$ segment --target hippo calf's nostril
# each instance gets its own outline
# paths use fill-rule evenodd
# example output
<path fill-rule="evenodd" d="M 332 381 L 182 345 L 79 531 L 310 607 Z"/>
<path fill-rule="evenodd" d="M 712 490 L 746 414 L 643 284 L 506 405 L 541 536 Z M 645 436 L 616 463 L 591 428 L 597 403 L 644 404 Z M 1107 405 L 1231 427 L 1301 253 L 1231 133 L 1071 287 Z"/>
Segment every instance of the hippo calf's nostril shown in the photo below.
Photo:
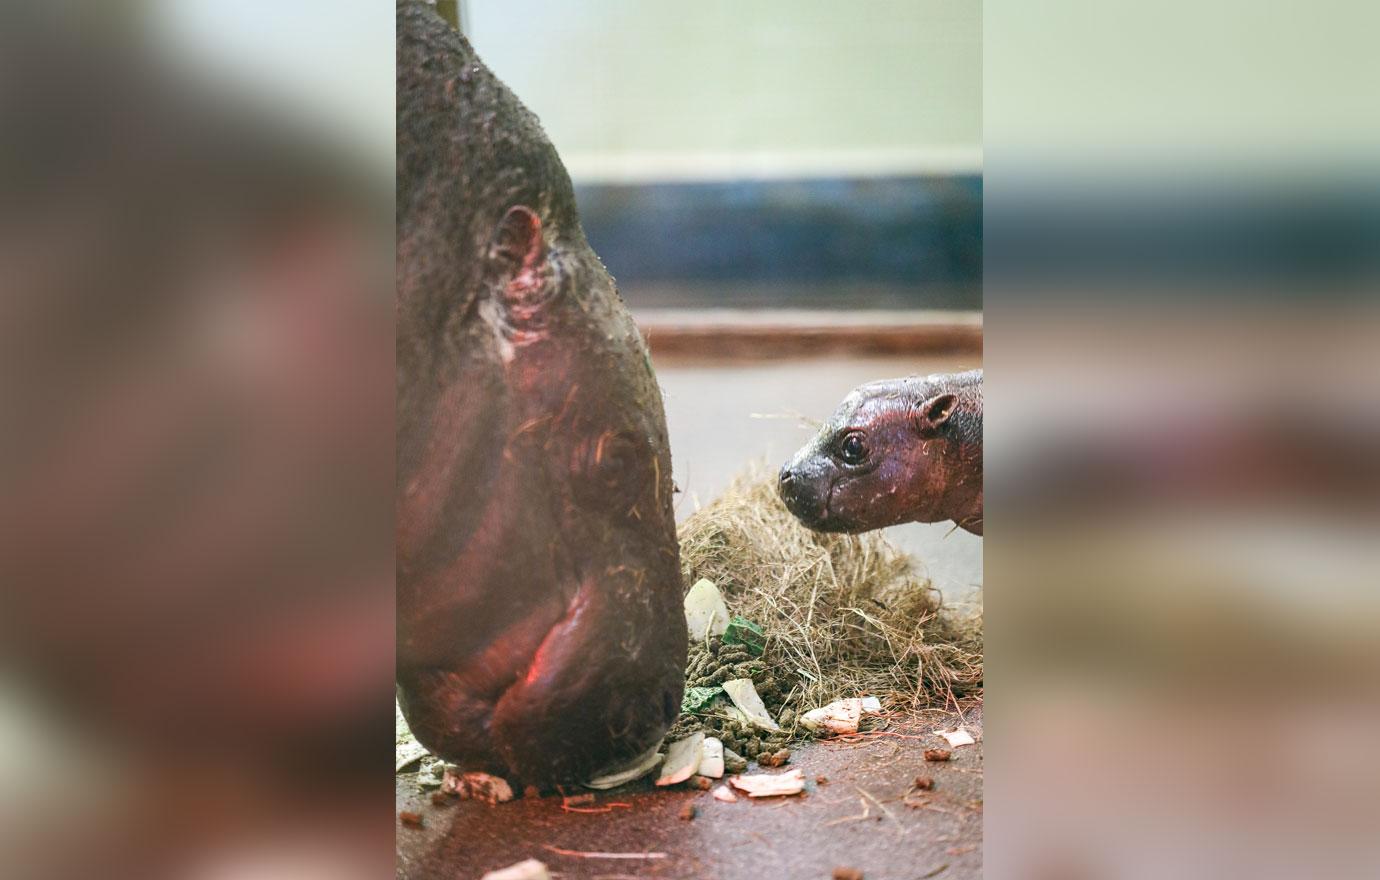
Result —
<path fill-rule="evenodd" d="M 787 467 L 783 467 L 779 475 L 778 491 L 782 498 L 788 501 L 792 499 L 796 496 L 797 482 L 796 474 Z"/>

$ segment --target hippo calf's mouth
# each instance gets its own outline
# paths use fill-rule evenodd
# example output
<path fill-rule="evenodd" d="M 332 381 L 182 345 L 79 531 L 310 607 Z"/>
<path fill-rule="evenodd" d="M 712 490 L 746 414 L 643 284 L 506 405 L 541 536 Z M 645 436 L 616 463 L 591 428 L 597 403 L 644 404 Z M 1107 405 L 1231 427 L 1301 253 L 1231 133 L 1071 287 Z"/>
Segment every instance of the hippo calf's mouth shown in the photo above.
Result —
<path fill-rule="evenodd" d="M 792 495 L 786 502 L 787 508 L 804 524 L 811 528 L 822 531 L 826 531 L 830 522 L 830 503 L 835 484 L 831 482 L 825 491 L 817 499 L 807 495 Z"/>
<path fill-rule="evenodd" d="M 834 509 L 835 497 L 843 480 L 843 474 L 823 477 L 813 476 L 809 467 L 796 471 L 788 464 L 782 469 L 778 482 L 778 494 L 789 511 L 804 525 L 813 530 L 823 532 L 846 533 L 855 531 L 853 524 L 848 518 L 839 515 Z M 823 482 L 823 490 L 819 491 L 819 484 Z"/>
<path fill-rule="evenodd" d="M 832 513 L 831 509 L 839 484 L 839 480 L 832 480 L 824 497 L 824 502 L 816 525 L 812 526 L 815 530 L 830 532 L 845 532 L 852 531 L 848 524 Z"/>
<path fill-rule="evenodd" d="M 799 511 L 788 507 L 802 524 L 815 531 L 829 533 L 852 534 L 864 531 L 851 519 L 832 510 L 836 494 L 838 494 L 841 480 L 834 480 L 829 483 L 820 506 L 814 511 L 808 511 L 803 514 Z"/>

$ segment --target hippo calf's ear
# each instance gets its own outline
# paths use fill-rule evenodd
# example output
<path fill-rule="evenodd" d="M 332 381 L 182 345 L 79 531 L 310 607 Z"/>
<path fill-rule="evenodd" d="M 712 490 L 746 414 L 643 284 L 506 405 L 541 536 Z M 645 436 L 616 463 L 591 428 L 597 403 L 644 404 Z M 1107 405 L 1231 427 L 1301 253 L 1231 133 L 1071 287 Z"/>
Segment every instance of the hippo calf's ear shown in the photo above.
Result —
<path fill-rule="evenodd" d="M 942 425 L 949 419 L 956 407 L 957 401 L 956 395 L 952 393 L 944 393 L 931 398 L 922 403 L 918 409 L 916 417 L 917 429 L 922 437 L 934 436 Z"/>
<path fill-rule="evenodd" d="M 496 228 L 491 241 L 488 255 L 501 303 L 511 318 L 520 322 L 529 317 L 549 299 L 555 286 L 551 283 L 547 249 L 542 233 L 542 222 L 538 214 L 526 206 L 519 205 L 509 208 Z"/>

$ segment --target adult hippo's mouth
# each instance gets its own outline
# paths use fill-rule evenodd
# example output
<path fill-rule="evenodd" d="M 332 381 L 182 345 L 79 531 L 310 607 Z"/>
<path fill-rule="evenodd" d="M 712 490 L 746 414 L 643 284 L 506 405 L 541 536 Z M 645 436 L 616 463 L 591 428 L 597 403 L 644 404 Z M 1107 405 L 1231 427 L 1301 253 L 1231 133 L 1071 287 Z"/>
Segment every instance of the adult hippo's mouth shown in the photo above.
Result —
<path fill-rule="evenodd" d="M 584 781 L 611 766 L 622 764 L 656 746 L 679 711 L 684 666 L 666 651 L 667 629 L 618 601 L 630 584 L 594 578 L 581 583 L 562 613 L 541 612 L 515 622 L 477 651 L 441 665 L 399 670 L 399 700 L 418 739 L 442 754 L 464 756 L 466 768 L 496 773 L 520 782 L 544 785 L 561 781 Z"/>
<path fill-rule="evenodd" d="M 512 772 L 521 778 L 536 780 L 591 777 L 611 765 L 621 764 L 655 746 L 678 713 L 683 676 L 681 668 L 656 663 L 657 646 L 647 640 L 660 629 L 629 620 L 610 599 L 619 591 L 607 584 L 590 582 L 582 583 L 565 615 L 549 629 L 523 672 L 495 703 L 489 724 L 499 752 Z M 537 718 L 548 719 L 548 723 L 533 724 Z"/>

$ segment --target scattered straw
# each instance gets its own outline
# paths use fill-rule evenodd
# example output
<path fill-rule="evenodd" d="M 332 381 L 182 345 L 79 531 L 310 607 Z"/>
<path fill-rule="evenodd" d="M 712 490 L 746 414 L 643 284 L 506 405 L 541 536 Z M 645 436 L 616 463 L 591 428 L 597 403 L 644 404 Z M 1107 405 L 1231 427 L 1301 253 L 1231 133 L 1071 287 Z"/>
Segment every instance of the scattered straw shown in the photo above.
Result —
<path fill-rule="evenodd" d="M 610 852 L 582 851 L 565 849 L 547 844 L 543 844 L 544 848 L 554 853 L 565 856 L 594 859 L 647 860 L 665 859 L 668 855 L 664 852 Z"/>

